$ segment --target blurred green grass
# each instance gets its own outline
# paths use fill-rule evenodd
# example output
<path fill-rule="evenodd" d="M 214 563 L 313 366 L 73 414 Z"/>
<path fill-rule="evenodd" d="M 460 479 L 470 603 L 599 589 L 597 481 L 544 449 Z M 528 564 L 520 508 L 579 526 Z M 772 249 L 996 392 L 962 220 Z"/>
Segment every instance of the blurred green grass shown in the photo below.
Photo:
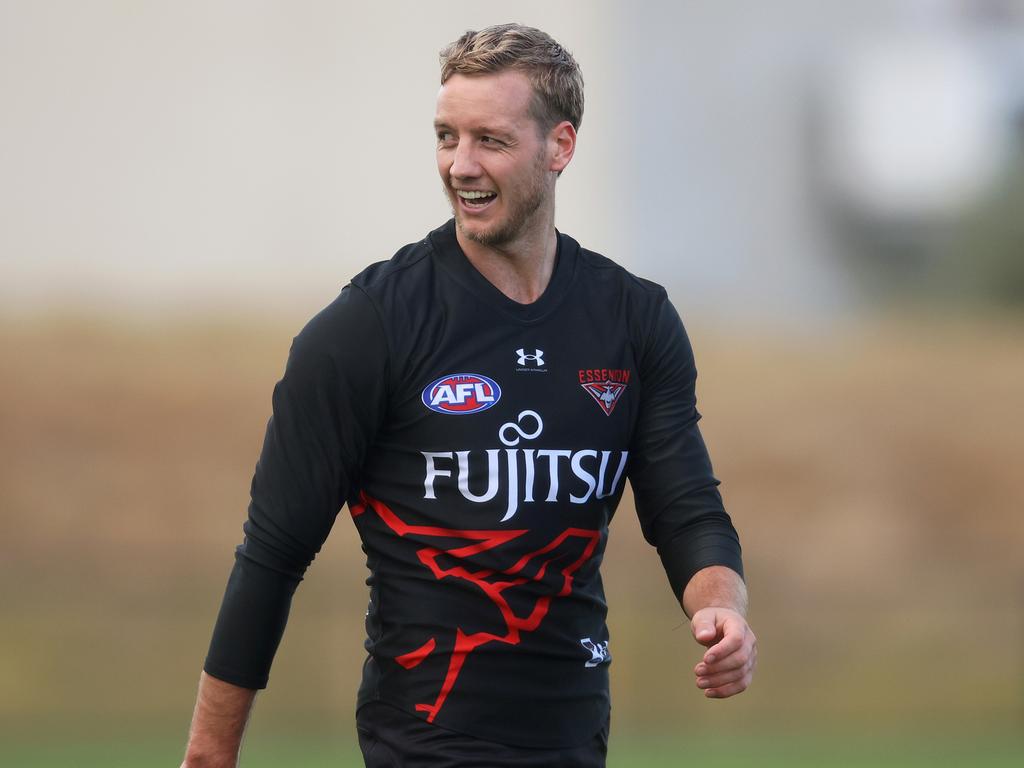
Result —
<path fill-rule="evenodd" d="M 1010 733 L 927 735 L 918 734 L 861 739 L 839 731 L 831 733 L 803 733 L 740 735 L 708 734 L 686 740 L 670 735 L 612 737 L 608 763 L 611 768 L 673 768 L 682 765 L 722 768 L 753 766 L 796 768 L 830 766 L 841 768 L 914 768 L 918 766 L 936 768 L 971 766 L 975 768 L 1017 768 L 1024 759 L 1024 738 Z M 4 764 L 21 768 L 55 768 L 59 766 L 94 768 L 177 766 L 180 762 L 184 745 L 164 742 L 128 742 L 118 745 L 100 745 L 87 743 L 44 746 L 8 745 Z M 361 768 L 362 762 L 355 744 L 322 736 L 302 739 L 263 737 L 249 741 L 243 751 L 242 768 Z"/>

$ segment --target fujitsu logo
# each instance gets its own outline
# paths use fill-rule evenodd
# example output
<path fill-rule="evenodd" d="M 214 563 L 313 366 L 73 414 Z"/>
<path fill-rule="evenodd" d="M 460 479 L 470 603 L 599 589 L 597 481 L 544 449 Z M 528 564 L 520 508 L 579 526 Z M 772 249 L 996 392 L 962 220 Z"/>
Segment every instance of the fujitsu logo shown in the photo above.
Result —
<path fill-rule="evenodd" d="M 498 431 L 498 439 L 506 448 L 486 449 L 486 475 L 483 469 L 483 457 L 476 451 L 421 452 L 425 461 L 424 500 L 437 500 L 436 485 L 450 485 L 455 471 L 455 484 L 460 494 L 470 502 L 482 504 L 493 502 L 505 485 L 506 510 L 501 522 L 509 521 L 518 511 L 520 504 L 555 503 L 566 498 L 573 504 L 585 504 L 593 498 L 600 499 L 613 496 L 620 487 L 628 457 L 628 451 L 552 449 L 539 449 L 519 447 L 523 442 L 534 440 L 541 436 L 544 426 L 541 415 L 530 409 L 519 413 L 516 421 L 503 424 Z M 480 488 L 479 478 L 486 476 L 487 489 L 480 493 L 474 492 L 470 485 Z"/>

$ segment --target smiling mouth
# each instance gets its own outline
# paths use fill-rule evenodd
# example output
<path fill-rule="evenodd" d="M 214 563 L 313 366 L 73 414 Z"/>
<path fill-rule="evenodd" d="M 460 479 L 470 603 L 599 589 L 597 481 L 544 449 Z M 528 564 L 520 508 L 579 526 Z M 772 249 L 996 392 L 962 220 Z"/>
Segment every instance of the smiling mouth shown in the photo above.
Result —
<path fill-rule="evenodd" d="M 454 194 L 459 198 L 461 207 L 467 210 L 478 211 L 487 207 L 497 198 L 496 192 L 473 190 L 456 190 Z"/>

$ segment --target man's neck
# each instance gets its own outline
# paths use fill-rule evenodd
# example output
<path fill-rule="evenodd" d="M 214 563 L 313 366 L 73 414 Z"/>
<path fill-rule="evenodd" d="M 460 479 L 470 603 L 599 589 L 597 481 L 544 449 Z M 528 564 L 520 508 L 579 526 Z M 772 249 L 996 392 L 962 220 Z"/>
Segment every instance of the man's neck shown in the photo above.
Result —
<path fill-rule="evenodd" d="M 557 236 L 552 217 L 545 225 L 526 232 L 516 239 L 500 246 L 489 246 L 470 240 L 456 226 L 456 236 L 459 244 L 469 261 L 484 277 L 507 297 L 521 304 L 530 304 L 539 299 L 546 289 L 553 273 L 557 249 Z"/>

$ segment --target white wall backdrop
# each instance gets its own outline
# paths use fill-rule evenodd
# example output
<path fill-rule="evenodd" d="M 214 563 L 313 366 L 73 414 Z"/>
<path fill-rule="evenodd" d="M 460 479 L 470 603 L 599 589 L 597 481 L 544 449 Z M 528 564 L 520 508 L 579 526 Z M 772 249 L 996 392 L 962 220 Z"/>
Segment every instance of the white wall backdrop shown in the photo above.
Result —
<path fill-rule="evenodd" d="M 688 313 L 705 312 L 720 318 L 819 318 L 850 306 L 851 294 L 815 204 L 807 125 L 813 95 L 829 88 L 823 74 L 845 48 L 890 27 L 926 30 L 967 24 L 965 8 L 1020 8 L 1015 2 L 935 0 L 868 0 L 858 3 L 782 0 L 768 5 L 744 0 L 616 3 L 609 0 L 516 2 L 513 15 L 483 3 L 440 6 L 419 2 L 237 1 L 0 0 L 0 311 L 34 311 L 70 305 L 162 312 L 263 307 L 311 310 L 332 298 L 351 275 L 436 226 L 449 215 L 434 168 L 431 120 L 438 81 L 437 50 L 466 30 L 512 19 L 544 28 L 576 54 L 585 74 L 587 103 L 577 156 L 560 183 L 558 225 L 588 246 L 669 287 Z"/>

